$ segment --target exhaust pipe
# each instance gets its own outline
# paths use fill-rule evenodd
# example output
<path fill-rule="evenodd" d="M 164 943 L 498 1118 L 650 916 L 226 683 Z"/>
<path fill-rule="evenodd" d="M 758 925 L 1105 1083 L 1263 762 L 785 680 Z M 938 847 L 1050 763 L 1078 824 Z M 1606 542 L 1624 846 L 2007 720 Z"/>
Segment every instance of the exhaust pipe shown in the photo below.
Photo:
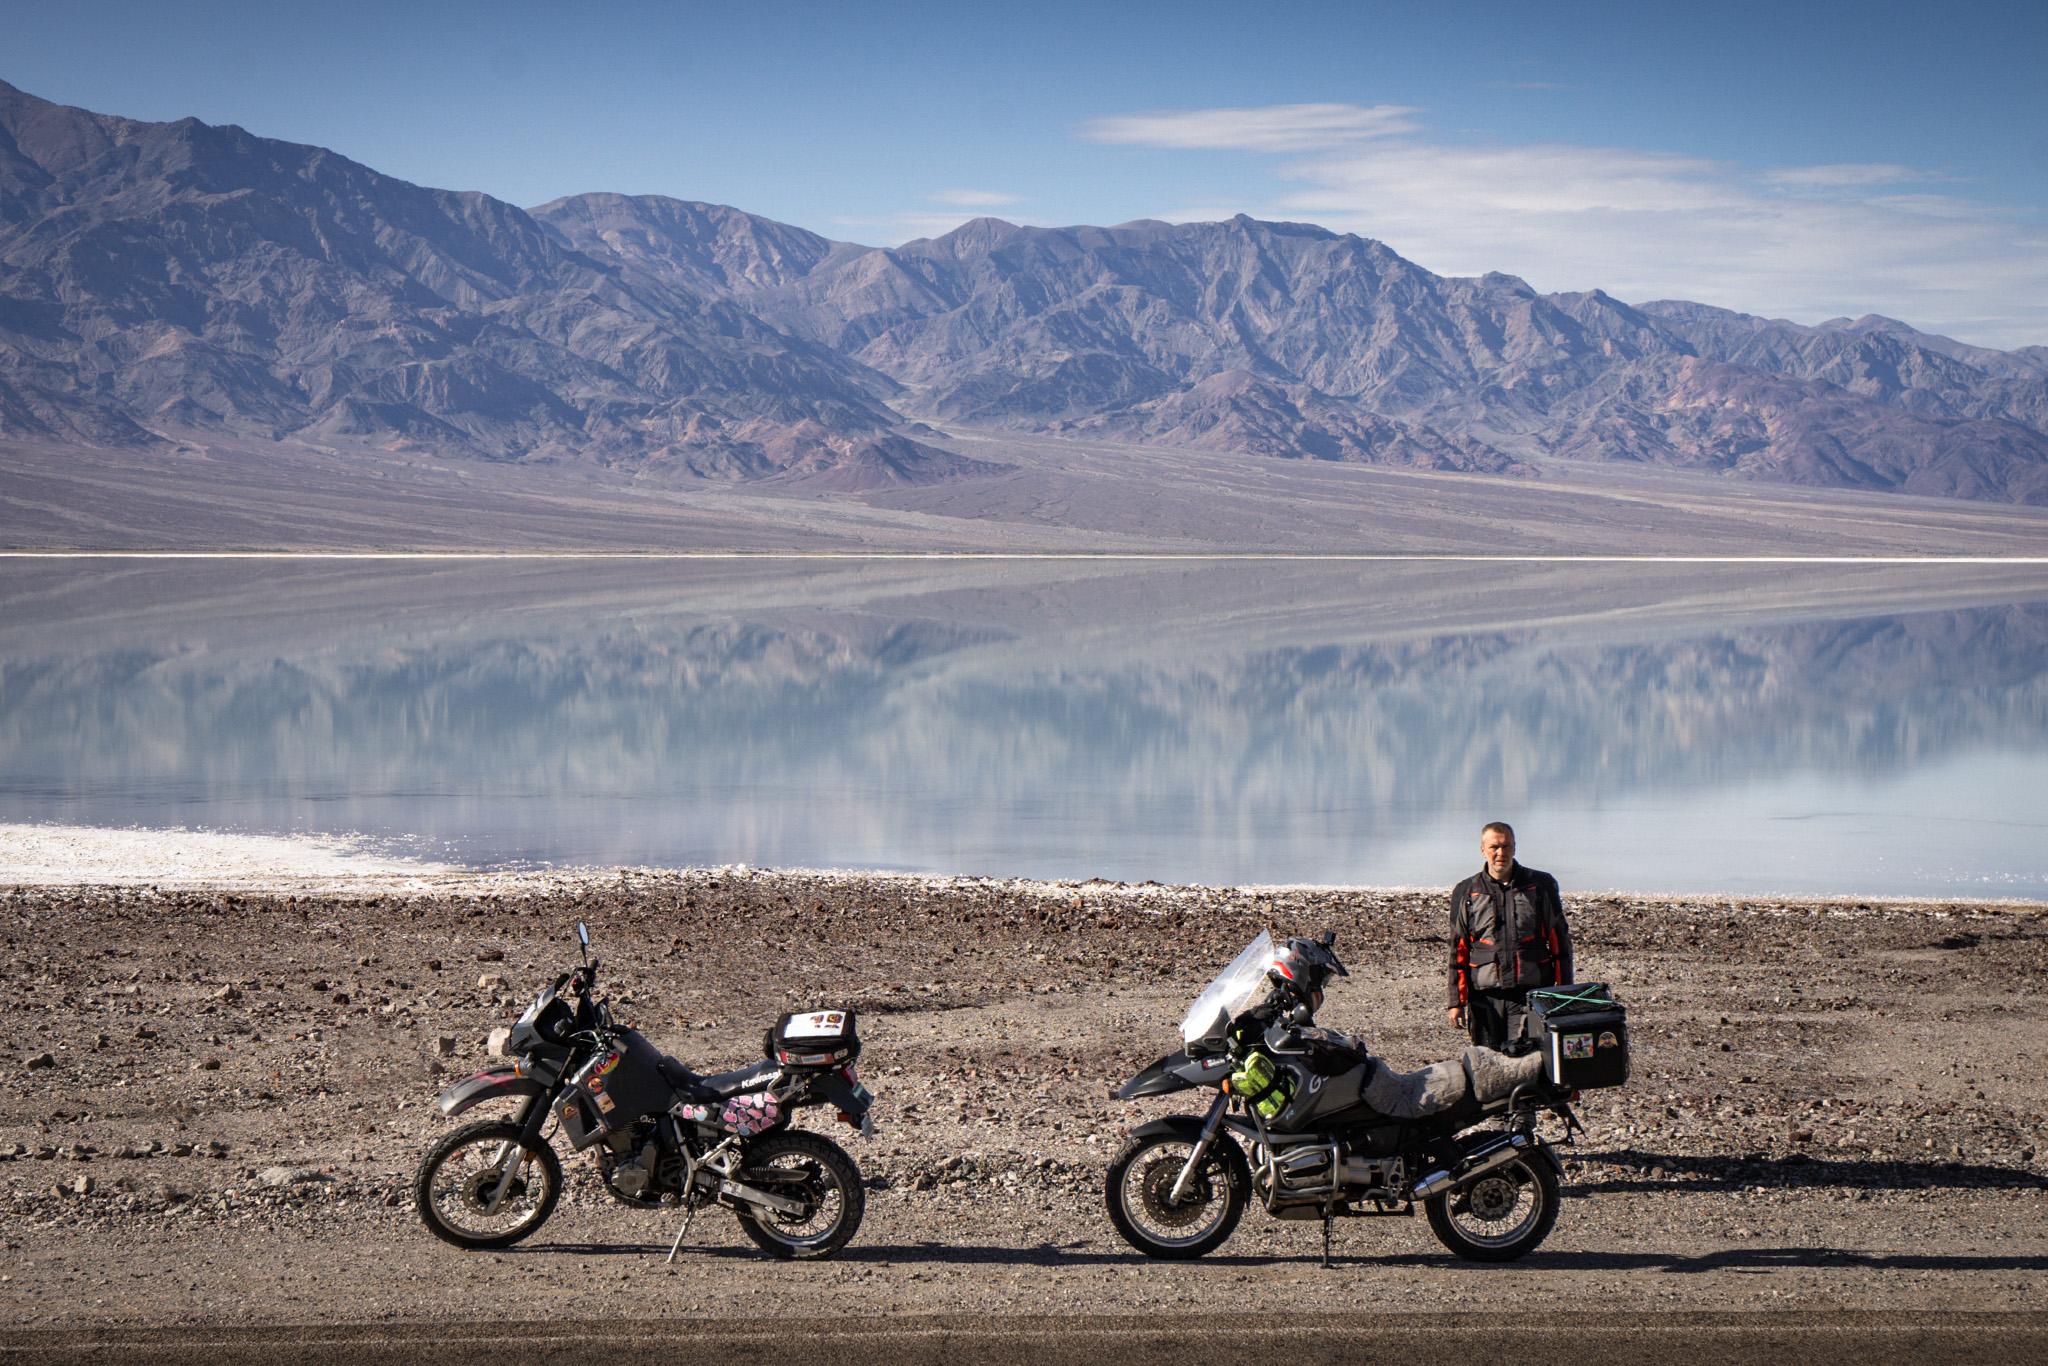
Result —
<path fill-rule="evenodd" d="M 1413 1189 L 1412 1199 L 1419 1202 L 1433 1197 L 1447 1190 L 1465 1185 L 1485 1174 L 1512 1161 L 1536 1143 L 1529 1135 L 1515 1133 L 1493 1146 L 1474 1154 L 1461 1163 L 1455 1173 L 1441 1169 L 1426 1175 L 1418 1181 Z"/>

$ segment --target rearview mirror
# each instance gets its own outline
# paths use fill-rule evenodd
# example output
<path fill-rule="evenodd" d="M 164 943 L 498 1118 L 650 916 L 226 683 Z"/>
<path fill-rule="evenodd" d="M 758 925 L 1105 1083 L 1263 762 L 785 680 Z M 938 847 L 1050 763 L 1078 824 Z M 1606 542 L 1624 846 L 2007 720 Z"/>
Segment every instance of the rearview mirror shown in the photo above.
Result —
<path fill-rule="evenodd" d="M 584 922 L 578 920 L 576 928 L 577 936 L 585 961 L 588 962 L 588 950 L 590 942 L 588 930 Z"/>

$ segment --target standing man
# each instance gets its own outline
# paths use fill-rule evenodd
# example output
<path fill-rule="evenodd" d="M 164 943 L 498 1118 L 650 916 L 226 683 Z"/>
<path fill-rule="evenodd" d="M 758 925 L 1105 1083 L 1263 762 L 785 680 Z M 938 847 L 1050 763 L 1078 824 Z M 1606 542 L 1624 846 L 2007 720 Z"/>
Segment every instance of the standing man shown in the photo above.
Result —
<path fill-rule="evenodd" d="M 1573 951 L 1557 882 L 1550 874 L 1524 867 L 1515 860 L 1515 833 L 1504 821 L 1484 825 L 1481 836 L 1482 870 L 1457 884 L 1449 898 L 1452 945 L 1449 973 L 1448 1018 L 1451 1027 L 1467 1029 L 1474 1044 L 1499 1049 L 1513 1048 L 1525 1036 L 1527 991 L 1532 988 L 1573 982 Z"/>

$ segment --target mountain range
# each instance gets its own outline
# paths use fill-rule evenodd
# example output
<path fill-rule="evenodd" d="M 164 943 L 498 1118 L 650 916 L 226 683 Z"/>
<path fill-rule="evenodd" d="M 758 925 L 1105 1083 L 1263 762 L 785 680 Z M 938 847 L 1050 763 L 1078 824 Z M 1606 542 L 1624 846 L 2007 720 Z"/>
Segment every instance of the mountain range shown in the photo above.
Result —
<path fill-rule="evenodd" d="M 1809 327 L 1675 300 L 1630 305 L 1601 292 L 1542 294 L 1513 276 L 1439 277 L 1374 241 L 1302 224 L 1255 221 L 1034 229 L 987 218 L 888 251 L 843 243 L 732 208 L 656 197 L 585 193 L 525 210 L 480 193 L 421 188 L 323 150 L 196 122 L 146 123 L 56 105 L 0 83 L 0 435 L 94 447 L 204 443 L 210 434 L 324 447 L 353 442 L 495 461 L 596 464 L 657 480 L 772 481 L 839 491 L 990 477 L 1004 467 L 949 450 L 942 429 L 1000 429 L 1433 470 L 1532 476 L 1549 460 L 1627 461 L 1801 484 L 2048 505 L 2048 348 L 1980 349 L 1876 316 Z"/>

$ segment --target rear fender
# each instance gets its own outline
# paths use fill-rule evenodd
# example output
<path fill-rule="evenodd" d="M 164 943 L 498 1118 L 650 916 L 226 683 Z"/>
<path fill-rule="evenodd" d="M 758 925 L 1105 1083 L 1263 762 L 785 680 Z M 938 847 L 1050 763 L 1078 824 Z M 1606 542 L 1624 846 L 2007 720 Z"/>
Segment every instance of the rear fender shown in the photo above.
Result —
<path fill-rule="evenodd" d="M 517 1069 L 509 1065 L 486 1069 L 444 1090 L 436 1101 L 436 1108 L 445 1116 L 457 1116 L 486 1101 L 508 1098 L 528 1098 L 545 1096 L 548 1088 L 533 1078 L 521 1075 Z"/>
<path fill-rule="evenodd" d="M 810 1087 L 812 1097 L 835 1108 L 841 1117 L 860 1130 L 863 1137 L 871 1137 L 875 1131 L 868 1117 L 873 1101 L 871 1093 L 847 1079 L 843 1071 L 835 1069 L 813 1080 Z"/>
<path fill-rule="evenodd" d="M 1565 1173 L 1560 1159 L 1547 1141 L 1540 1139 L 1524 1154 L 1527 1159 L 1547 1166 L 1560 1185 L 1566 1184 Z"/>

